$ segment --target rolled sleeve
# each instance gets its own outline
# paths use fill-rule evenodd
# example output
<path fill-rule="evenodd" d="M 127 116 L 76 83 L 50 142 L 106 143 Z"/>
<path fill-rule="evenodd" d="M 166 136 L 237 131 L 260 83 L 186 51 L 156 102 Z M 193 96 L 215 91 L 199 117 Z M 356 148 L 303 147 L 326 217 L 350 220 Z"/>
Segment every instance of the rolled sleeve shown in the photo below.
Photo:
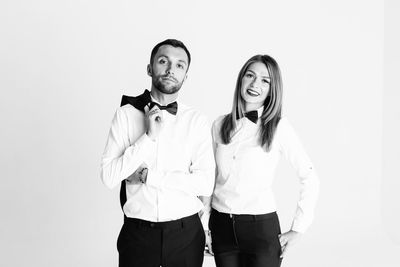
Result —
<path fill-rule="evenodd" d="M 281 150 L 284 156 L 291 164 L 296 171 L 300 182 L 300 193 L 294 218 L 292 224 L 292 230 L 299 232 L 304 233 L 311 224 L 314 217 L 314 211 L 319 192 L 319 179 L 316 170 L 301 143 L 294 130 L 286 118 L 282 118 L 279 124 L 278 131 Z"/>

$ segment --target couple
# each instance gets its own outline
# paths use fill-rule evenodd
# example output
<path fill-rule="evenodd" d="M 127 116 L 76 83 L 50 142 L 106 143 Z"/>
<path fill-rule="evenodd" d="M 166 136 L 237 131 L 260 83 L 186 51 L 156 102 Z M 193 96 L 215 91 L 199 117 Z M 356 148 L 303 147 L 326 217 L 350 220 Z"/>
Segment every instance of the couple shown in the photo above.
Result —
<path fill-rule="evenodd" d="M 182 42 L 171 38 L 156 45 L 152 50 L 147 71 L 152 80 L 151 89 L 136 97 L 123 96 L 121 106 L 115 112 L 101 164 L 101 176 L 104 183 L 111 188 L 121 184 L 120 198 L 124 216 L 124 223 L 118 237 L 119 266 L 158 267 L 202 267 L 204 247 L 207 253 L 213 254 L 217 267 L 254 266 L 280 266 L 283 255 L 311 223 L 318 190 L 318 179 L 311 162 L 287 119 L 281 116 L 282 86 L 279 67 L 274 59 L 266 55 L 257 55 L 249 59 L 239 72 L 234 97 L 232 112 L 217 119 L 213 124 L 211 132 L 206 118 L 195 110 L 178 101 L 178 93 L 187 76 L 191 60 L 190 52 Z M 301 180 L 300 195 L 291 229 L 282 235 L 271 188 L 275 168 L 281 155 L 291 162 Z"/>

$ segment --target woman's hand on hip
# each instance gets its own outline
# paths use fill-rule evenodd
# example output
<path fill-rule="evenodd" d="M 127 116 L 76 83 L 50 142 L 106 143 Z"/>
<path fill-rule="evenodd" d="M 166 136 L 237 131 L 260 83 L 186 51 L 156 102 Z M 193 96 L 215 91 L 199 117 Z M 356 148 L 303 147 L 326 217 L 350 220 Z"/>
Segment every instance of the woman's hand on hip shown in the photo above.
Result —
<path fill-rule="evenodd" d="M 287 232 L 279 235 L 279 239 L 281 247 L 281 253 L 280 258 L 283 258 L 287 253 L 287 252 L 289 248 L 289 251 L 293 244 L 295 244 L 298 239 L 301 235 L 301 233 L 291 230 Z"/>

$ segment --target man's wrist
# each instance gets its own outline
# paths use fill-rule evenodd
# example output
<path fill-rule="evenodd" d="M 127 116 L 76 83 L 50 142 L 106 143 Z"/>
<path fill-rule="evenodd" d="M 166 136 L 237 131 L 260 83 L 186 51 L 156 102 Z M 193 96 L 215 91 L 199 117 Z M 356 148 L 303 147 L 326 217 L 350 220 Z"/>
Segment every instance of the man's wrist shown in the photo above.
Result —
<path fill-rule="evenodd" d="M 143 168 L 140 172 L 139 181 L 143 184 L 145 184 L 147 180 L 147 174 L 148 170 L 147 168 Z M 146 174 L 144 177 L 143 172 L 146 172 Z"/>

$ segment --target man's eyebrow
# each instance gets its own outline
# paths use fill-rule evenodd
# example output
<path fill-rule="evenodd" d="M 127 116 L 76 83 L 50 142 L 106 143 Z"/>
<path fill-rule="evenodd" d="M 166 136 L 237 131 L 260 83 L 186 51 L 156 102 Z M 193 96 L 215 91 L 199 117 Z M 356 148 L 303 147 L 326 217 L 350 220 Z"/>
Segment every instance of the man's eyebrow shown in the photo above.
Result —
<path fill-rule="evenodd" d="M 163 57 L 169 58 L 167 55 L 162 54 L 158 55 L 157 59 L 158 58 Z"/>
<path fill-rule="evenodd" d="M 168 59 L 170 58 L 166 55 L 162 54 L 161 54 L 156 58 L 158 59 L 162 57 L 164 57 Z M 185 63 L 187 65 L 188 64 L 186 60 L 180 59 L 177 61 Z"/>

